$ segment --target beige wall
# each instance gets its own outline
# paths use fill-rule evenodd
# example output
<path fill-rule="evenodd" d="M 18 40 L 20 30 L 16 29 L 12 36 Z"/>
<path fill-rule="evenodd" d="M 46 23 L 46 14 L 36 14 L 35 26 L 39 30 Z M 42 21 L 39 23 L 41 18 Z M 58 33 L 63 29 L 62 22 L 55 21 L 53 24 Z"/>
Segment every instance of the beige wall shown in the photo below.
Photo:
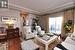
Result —
<path fill-rule="evenodd" d="M 74 10 L 74 34 L 75 32 L 75 8 Z"/>
<path fill-rule="evenodd" d="M 5 23 L 1 21 L 3 20 L 1 20 L 3 15 L 4 16 L 5 16 L 17 18 L 17 22 L 15 24 L 14 22 L 14 27 L 19 27 L 20 29 L 20 18 L 19 11 L 14 10 L 10 9 L 0 9 L 0 26 L 1 26 L 5 27 Z"/>

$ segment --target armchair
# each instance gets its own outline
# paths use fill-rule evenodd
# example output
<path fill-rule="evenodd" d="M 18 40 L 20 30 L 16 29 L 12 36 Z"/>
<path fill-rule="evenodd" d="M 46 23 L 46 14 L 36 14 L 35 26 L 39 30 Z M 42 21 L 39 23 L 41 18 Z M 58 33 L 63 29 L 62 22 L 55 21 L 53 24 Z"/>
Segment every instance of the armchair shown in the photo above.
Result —
<path fill-rule="evenodd" d="M 25 39 L 29 39 L 34 38 L 34 35 L 31 31 L 31 27 L 29 26 L 24 26 L 23 31 L 24 29 L 24 33 L 23 34 Z"/>

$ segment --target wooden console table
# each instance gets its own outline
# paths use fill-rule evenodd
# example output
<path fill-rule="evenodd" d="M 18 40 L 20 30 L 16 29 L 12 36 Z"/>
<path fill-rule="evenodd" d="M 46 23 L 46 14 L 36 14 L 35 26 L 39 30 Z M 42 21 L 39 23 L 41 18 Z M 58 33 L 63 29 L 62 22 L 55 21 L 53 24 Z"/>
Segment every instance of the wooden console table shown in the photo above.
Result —
<path fill-rule="evenodd" d="M 6 30 L 7 34 L 7 40 L 10 39 L 16 38 L 19 37 L 19 29 L 15 28 L 17 29 L 8 29 Z"/>

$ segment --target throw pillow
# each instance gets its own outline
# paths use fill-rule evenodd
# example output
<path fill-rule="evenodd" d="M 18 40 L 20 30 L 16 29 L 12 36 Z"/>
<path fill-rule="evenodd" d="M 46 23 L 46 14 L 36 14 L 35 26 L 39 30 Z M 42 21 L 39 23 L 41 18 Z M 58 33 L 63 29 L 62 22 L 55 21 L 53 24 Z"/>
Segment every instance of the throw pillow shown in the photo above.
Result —
<path fill-rule="evenodd" d="M 75 40 L 75 34 L 74 32 L 71 36 L 71 38 L 74 42 Z"/>

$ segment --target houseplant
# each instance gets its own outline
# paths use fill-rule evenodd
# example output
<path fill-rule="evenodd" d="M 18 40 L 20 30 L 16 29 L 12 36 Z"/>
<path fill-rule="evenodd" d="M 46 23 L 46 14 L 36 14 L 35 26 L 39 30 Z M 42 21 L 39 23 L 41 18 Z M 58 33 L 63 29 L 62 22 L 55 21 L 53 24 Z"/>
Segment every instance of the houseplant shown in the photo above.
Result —
<path fill-rule="evenodd" d="M 37 30 L 34 28 L 38 25 L 39 21 L 39 17 L 38 16 L 34 18 L 33 17 L 32 29 L 35 30 Z"/>
<path fill-rule="evenodd" d="M 71 33 L 72 31 L 73 21 L 72 20 L 68 20 L 68 21 L 64 23 L 64 34 L 63 32 L 61 36 L 64 41 L 68 35 L 68 33 Z"/>
<path fill-rule="evenodd" d="M 64 24 L 65 33 L 70 33 L 72 29 L 72 20 L 69 20 L 65 23 Z"/>

